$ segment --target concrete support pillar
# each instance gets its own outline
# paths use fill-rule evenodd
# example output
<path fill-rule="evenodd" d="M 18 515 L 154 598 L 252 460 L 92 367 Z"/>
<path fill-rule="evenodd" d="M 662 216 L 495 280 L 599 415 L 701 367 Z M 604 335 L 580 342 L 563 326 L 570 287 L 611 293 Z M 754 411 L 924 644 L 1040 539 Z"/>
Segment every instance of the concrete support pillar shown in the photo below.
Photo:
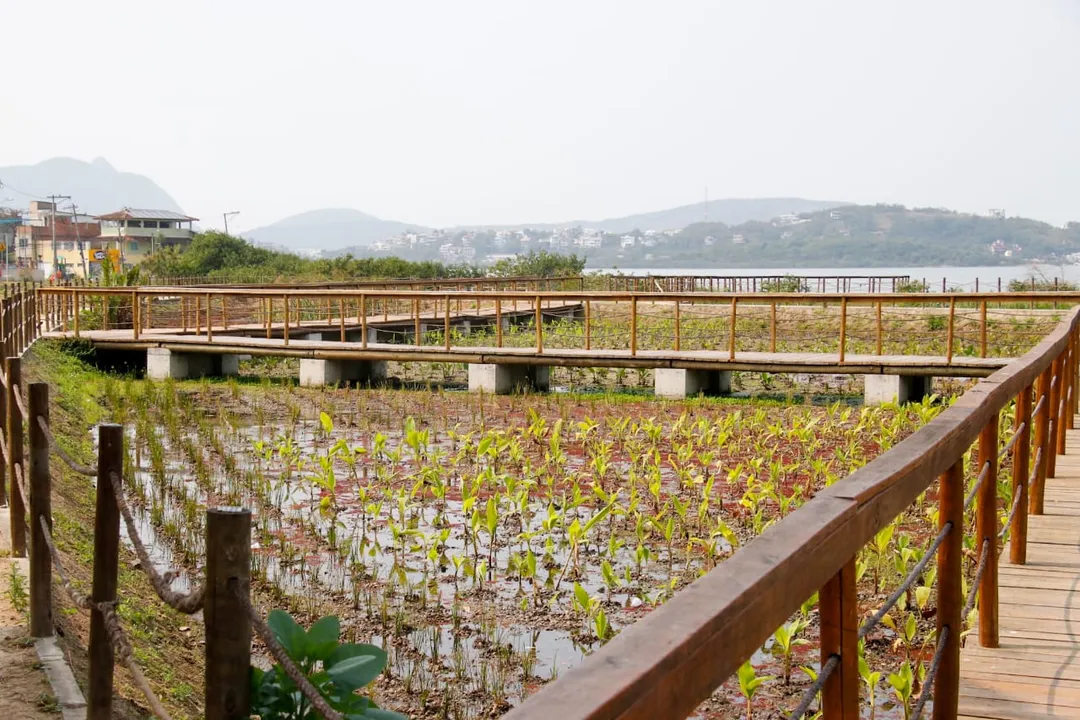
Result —
<path fill-rule="evenodd" d="M 306 387 L 326 386 L 350 382 L 362 384 L 373 384 L 386 379 L 387 365 L 385 361 L 328 360 L 301 358 L 300 363 L 300 385 Z"/>
<path fill-rule="evenodd" d="M 888 403 L 920 402 L 926 396 L 932 394 L 933 378 L 928 376 L 874 375 L 865 375 L 864 404 L 869 405 L 878 405 Z"/>
<path fill-rule="evenodd" d="M 168 378 L 181 379 L 193 377 L 238 375 L 240 356 L 234 354 L 180 353 L 163 348 L 148 348 L 146 362 L 146 378 L 160 380 Z"/>
<path fill-rule="evenodd" d="M 528 389 L 546 393 L 550 388 L 550 370 L 549 366 L 523 365 L 469 364 L 469 390 L 475 392 L 481 391 L 497 394 L 505 394 Z"/>
<path fill-rule="evenodd" d="M 676 398 L 692 397 L 701 394 L 713 396 L 731 393 L 731 371 L 703 370 L 693 370 L 666 368 L 656 368 L 654 372 L 654 390 L 657 397 Z"/>

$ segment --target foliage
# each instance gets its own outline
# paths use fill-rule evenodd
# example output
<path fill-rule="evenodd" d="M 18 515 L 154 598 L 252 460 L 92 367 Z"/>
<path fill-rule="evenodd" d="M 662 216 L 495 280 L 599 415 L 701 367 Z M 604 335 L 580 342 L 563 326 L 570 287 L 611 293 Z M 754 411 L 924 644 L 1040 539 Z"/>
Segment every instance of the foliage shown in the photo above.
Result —
<path fill-rule="evenodd" d="M 24 614 L 28 611 L 29 599 L 26 580 L 19 571 L 17 563 L 13 561 L 10 564 L 10 570 L 8 580 L 8 589 L 6 593 L 12 606 L 18 613 Z"/>
<path fill-rule="evenodd" d="M 809 285 L 804 279 L 793 275 L 785 275 L 784 277 L 773 280 L 766 280 L 762 282 L 761 289 L 764 292 L 789 293 L 798 293 L 809 292 Z"/>
<path fill-rule="evenodd" d="M 336 616 L 321 617 L 307 632 L 285 611 L 275 610 L 269 614 L 268 623 L 278 641 L 332 708 L 344 714 L 347 719 L 370 718 L 389 720 L 404 719 L 402 715 L 390 711 L 378 709 L 368 697 L 356 694 L 378 676 L 387 662 L 386 652 L 372 645 L 340 642 L 340 623 Z M 265 720 L 297 720 L 320 717 L 279 664 L 267 671 L 252 666 L 251 685 L 252 713 Z"/>
<path fill-rule="evenodd" d="M 925 280 L 909 280 L 909 281 L 897 283 L 896 292 L 912 294 L 917 293 L 925 293 L 929 292 L 929 286 Z"/>
<path fill-rule="evenodd" d="M 562 255 L 542 250 L 498 261 L 492 265 L 489 274 L 500 277 L 520 276 L 531 277 L 563 277 L 580 275 L 585 265 L 585 258 L 580 258 L 576 255 Z"/>
<path fill-rule="evenodd" d="M 1008 292 L 1053 291 L 1074 291 L 1078 289 L 1077 283 L 1068 282 L 1059 277 L 1049 278 L 1044 275 L 1037 275 L 1033 274 L 1025 279 L 1015 279 L 1010 281 L 1008 287 Z"/>
<path fill-rule="evenodd" d="M 185 249 L 165 248 L 144 262 L 142 266 L 147 273 L 159 277 L 205 277 L 221 280 L 270 280 L 278 278 L 322 280 L 342 280 L 361 277 L 398 278 L 472 277 L 481 274 L 477 268 L 466 266 L 450 266 L 437 262 L 411 262 L 397 258 L 358 259 L 348 255 L 327 259 L 311 259 L 258 247 L 241 238 L 214 231 L 197 233 Z"/>

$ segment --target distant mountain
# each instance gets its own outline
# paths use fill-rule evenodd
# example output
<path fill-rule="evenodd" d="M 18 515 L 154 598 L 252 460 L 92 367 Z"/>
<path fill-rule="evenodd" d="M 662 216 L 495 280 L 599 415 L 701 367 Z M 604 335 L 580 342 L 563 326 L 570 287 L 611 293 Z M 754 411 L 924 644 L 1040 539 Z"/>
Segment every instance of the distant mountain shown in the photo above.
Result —
<path fill-rule="evenodd" d="M 634 230 L 657 230 L 680 229 L 695 223 L 706 222 L 717 222 L 729 225 L 736 225 L 751 221 L 767 221 L 785 214 L 794 214 L 832 209 L 847 204 L 842 202 L 809 200 L 800 198 L 754 198 L 748 199 L 720 199 L 683 206 L 670 209 L 598 221 L 587 221 L 568 223 L 615 233 L 630 232 Z"/>
<path fill-rule="evenodd" d="M 0 184 L 11 187 L 0 187 L 0 198 L 14 197 L 13 205 L 26 207 L 31 200 L 54 194 L 70 196 L 81 213 L 102 214 L 128 207 L 183 212 L 177 202 L 165 191 L 144 175 L 116 171 L 103 157 L 87 162 L 71 158 L 53 158 L 33 165 L 0 167 Z M 69 201 L 63 200 L 60 207 L 65 207 Z"/>
<path fill-rule="evenodd" d="M 367 245 L 410 230 L 425 230 L 420 226 L 380 219 L 356 210 L 348 209 L 323 209 L 310 211 L 287 217 L 270 225 L 243 232 L 243 237 L 263 246 L 286 247 L 293 251 L 314 250 L 333 251 L 348 247 Z"/>

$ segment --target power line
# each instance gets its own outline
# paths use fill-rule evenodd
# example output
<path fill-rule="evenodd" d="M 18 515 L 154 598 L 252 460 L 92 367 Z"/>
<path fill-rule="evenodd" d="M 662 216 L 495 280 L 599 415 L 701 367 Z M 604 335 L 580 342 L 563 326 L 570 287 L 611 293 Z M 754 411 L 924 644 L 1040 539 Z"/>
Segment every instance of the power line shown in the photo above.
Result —
<path fill-rule="evenodd" d="M 5 188 L 10 190 L 21 195 L 35 199 L 41 200 L 45 200 L 48 198 L 45 196 L 40 196 L 25 192 L 14 187 L 7 183 L 0 181 L 0 188 Z"/>

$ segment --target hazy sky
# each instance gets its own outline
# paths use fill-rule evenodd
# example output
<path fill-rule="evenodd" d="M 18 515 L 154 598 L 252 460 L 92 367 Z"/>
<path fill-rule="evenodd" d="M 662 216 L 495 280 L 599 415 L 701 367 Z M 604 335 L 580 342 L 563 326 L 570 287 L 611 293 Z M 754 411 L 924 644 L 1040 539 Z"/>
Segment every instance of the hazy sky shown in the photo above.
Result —
<path fill-rule="evenodd" d="M 1058 223 L 1080 218 L 1080 5 L 1076 0 L 867 2 L 617 0 L 368 1 L 194 0 L 160 2 L 0 0 L 4 80 L 0 101 L 0 165 L 33 163 L 52 156 L 105 157 L 118 169 L 149 175 L 189 212 L 210 221 L 224 210 L 237 210 L 240 230 L 319 207 L 351 207 L 385 218 L 434 225 L 597 219 L 671 207 L 711 198 L 778 196 L 942 206 L 981 212 L 993 207 Z"/>

